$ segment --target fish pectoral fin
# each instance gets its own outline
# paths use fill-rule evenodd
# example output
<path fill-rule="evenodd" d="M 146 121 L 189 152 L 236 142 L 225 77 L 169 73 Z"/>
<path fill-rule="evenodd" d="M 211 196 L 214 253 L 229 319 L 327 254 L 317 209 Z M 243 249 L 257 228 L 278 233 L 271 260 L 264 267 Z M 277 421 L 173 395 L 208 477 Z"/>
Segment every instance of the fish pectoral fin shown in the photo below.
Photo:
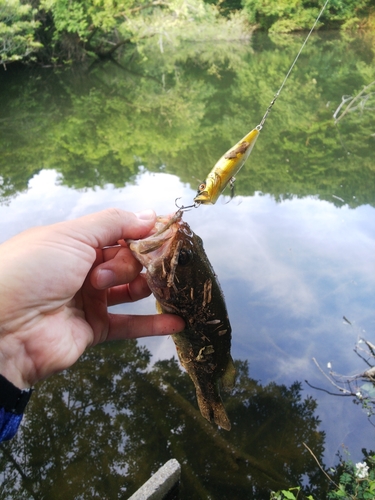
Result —
<path fill-rule="evenodd" d="M 235 380 L 236 372 L 233 360 L 231 356 L 229 356 L 229 360 L 228 361 L 227 366 L 220 380 L 221 382 L 221 387 L 225 390 L 232 390 L 235 384 Z"/>

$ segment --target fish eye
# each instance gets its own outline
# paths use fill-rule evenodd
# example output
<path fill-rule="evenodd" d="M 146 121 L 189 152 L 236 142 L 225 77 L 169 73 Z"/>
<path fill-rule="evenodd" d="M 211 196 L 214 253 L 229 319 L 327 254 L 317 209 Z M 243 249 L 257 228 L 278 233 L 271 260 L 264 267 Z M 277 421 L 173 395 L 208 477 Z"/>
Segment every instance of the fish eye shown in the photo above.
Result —
<path fill-rule="evenodd" d="M 182 266 L 184 266 L 188 264 L 192 259 L 193 255 L 193 253 L 190 249 L 182 248 L 180 251 L 178 259 L 178 264 Z"/>
<path fill-rule="evenodd" d="M 198 193 L 199 193 L 205 190 L 206 189 L 206 185 L 205 183 L 201 183 L 198 188 Z"/>

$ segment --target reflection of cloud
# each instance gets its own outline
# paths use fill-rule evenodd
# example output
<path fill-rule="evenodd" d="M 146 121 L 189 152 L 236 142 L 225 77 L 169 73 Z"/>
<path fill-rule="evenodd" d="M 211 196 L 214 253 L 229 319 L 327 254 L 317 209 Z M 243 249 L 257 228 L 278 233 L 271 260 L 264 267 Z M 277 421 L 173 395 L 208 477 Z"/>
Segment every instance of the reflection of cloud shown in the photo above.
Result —
<path fill-rule="evenodd" d="M 317 301 L 321 293 L 329 295 L 335 287 L 350 283 L 356 275 L 367 276 L 369 263 L 374 263 L 373 251 L 373 236 L 368 228 L 364 230 L 358 227 L 358 217 L 353 210 L 337 208 L 327 203 L 309 199 L 287 201 L 278 205 L 268 196 L 245 199 L 239 207 L 231 204 L 215 209 L 208 207 L 211 211 L 194 222 L 194 230 L 203 237 L 208 255 L 220 271 L 219 275 L 222 281 L 230 277 L 245 280 L 254 293 L 265 293 L 264 299 L 272 301 L 295 316 L 317 313 L 318 305 Z M 319 293 L 315 292 L 319 285 Z"/>
<path fill-rule="evenodd" d="M 162 173 L 158 174 L 146 173 L 136 177 L 136 184 L 118 188 L 109 185 L 105 189 L 100 188 L 78 191 L 58 184 L 58 173 L 53 170 L 43 170 L 30 180 L 28 191 L 21 193 L 7 205 L 0 205 L 0 224 L 2 241 L 23 230 L 36 225 L 49 224 L 60 221 L 74 218 L 110 207 L 117 207 L 131 211 L 137 211 L 152 207 L 159 214 L 169 213 L 175 210 L 175 198 L 182 197 L 182 201 L 190 199 L 185 195 L 188 189 L 179 181 L 178 177 Z"/>
<path fill-rule="evenodd" d="M 75 205 L 80 193 L 68 188 L 56 185 L 57 173 L 52 170 L 42 170 L 39 174 L 35 175 L 29 182 L 29 187 L 28 191 L 20 193 L 16 198 L 12 199 L 9 205 L 0 205 L 0 216 L 1 242 L 21 231 L 33 226 L 53 223 L 59 221 L 64 220 L 69 216 L 70 207 Z"/>
<path fill-rule="evenodd" d="M 177 358 L 176 350 L 174 342 L 170 336 L 164 337 L 149 337 L 139 340 L 139 344 L 146 346 L 152 354 L 151 364 L 157 362 L 155 361 L 166 359 L 170 359 L 173 357 Z"/>
<path fill-rule="evenodd" d="M 184 218 L 204 241 L 206 252 L 223 286 L 233 329 L 233 354 L 235 358 L 249 359 L 251 377 L 266 383 L 272 380 L 288 385 L 294 381 L 307 379 L 314 385 L 327 388 L 326 382 L 311 360 L 313 356 L 324 366 L 331 361 L 336 372 L 347 374 L 358 372 L 363 366 L 353 352 L 354 343 L 365 329 L 369 338 L 373 333 L 375 325 L 373 298 L 375 294 L 375 251 L 374 208 L 363 206 L 353 210 L 346 207 L 338 208 L 326 202 L 310 198 L 289 200 L 278 204 L 269 196 L 258 195 L 224 204 L 219 200 L 215 206 L 203 206 L 185 213 Z M 192 203 L 194 192 L 182 184 L 176 176 L 146 173 L 137 177 L 136 183 L 122 188 L 90 189 L 80 192 L 56 184 L 57 174 L 53 171 L 42 171 L 30 181 L 29 191 L 12 200 L 8 206 L 0 206 L 0 235 L 5 239 L 28 227 L 76 217 L 112 206 L 135 211 L 152 207 L 161 215 L 175 210 L 174 200 L 179 196 L 185 205 Z M 366 445 L 366 429 L 362 427 L 361 438 L 355 438 L 359 418 L 364 426 L 365 418 L 348 400 L 343 401 L 309 389 L 308 393 L 319 400 L 318 412 L 328 433 L 327 444 L 330 455 L 334 455 L 341 440 L 347 439 L 352 451 Z M 154 361 L 176 355 L 171 337 L 141 339 L 152 352 Z M 145 314 L 155 313 L 153 298 L 119 307 L 118 311 Z M 353 327 L 342 322 L 343 314 L 352 321 Z M 345 420 L 337 417 L 345 409 Z"/>
<path fill-rule="evenodd" d="M 130 211 L 139 211 L 145 209 L 152 208 L 160 215 L 176 211 L 175 200 L 178 197 L 186 198 L 185 193 L 186 189 L 179 180 L 177 176 L 161 173 L 156 174 L 150 173 L 145 173 L 137 177 L 134 185 L 129 185 L 123 188 L 114 188 L 110 185 L 104 189 L 89 190 L 81 195 L 78 202 L 73 208 L 71 214 L 71 218 L 77 217 L 83 214 L 109 207 L 115 206 Z"/>
<path fill-rule="evenodd" d="M 229 243 L 218 248 L 214 244 L 212 249 L 209 241 L 205 241 L 208 254 L 216 263 L 215 268 L 220 269 L 219 276 L 223 282 L 227 279 L 236 279 L 245 282 L 253 297 L 262 294 L 262 300 L 270 305 L 274 303 L 276 307 L 284 307 L 288 314 L 295 316 L 302 316 L 308 314 L 316 308 L 316 301 L 310 285 L 304 278 L 304 270 L 294 265 L 292 256 L 287 254 L 283 256 L 280 255 L 280 248 L 270 245 L 267 239 L 267 228 L 261 227 L 252 222 L 244 230 L 240 223 L 237 227 L 228 226 L 226 233 L 226 238 Z"/>

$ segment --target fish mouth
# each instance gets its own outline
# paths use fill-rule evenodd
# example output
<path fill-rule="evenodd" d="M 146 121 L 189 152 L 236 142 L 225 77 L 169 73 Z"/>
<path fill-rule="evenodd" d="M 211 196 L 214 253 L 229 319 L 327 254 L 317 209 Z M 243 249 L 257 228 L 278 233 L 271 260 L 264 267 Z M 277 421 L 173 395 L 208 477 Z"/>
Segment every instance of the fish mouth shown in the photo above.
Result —
<path fill-rule="evenodd" d="M 168 253 L 174 237 L 178 230 L 179 222 L 182 216 L 182 211 L 177 212 L 166 216 L 158 216 L 151 232 L 147 237 L 139 240 L 127 240 L 130 249 L 139 261 L 148 269 L 149 269 L 151 265 L 156 268 L 162 259 L 163 260 Z"/>

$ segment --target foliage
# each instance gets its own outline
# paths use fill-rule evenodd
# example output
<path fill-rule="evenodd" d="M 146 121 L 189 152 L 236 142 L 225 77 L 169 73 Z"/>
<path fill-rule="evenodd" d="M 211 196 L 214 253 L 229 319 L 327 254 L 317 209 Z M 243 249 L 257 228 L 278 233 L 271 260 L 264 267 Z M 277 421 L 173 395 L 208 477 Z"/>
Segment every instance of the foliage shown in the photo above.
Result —
<path fill-rule="evenodd" d="M 293 487 L 286 490 L 282 490 L 275 492 L 271 492 L 270 500 L 297 500 L 299 496 L 301 489 L 300 487 Z M 311 494 L 305 499 L 310 500 L 314 500 Z"/>
<path fill-rule="evenodd" d="M 328 500 L 372 500 L 375 496 L 375 455 L 371 456 L 367 455 L 365 461 L 355 464 L 351 460 L 341 461 L 336 470 L 332 470 L 335 472 L 335 481 L 331 480 L 334 486 L 328 494 Z"/>
<path fill-rule="evenodd" d="M 125 49 L 141 46 L 141 40 L 152 38 L 161 46 L 166 40 L 177 45 L 183 40 L 203 41 L 209 39 L 241 40 L 249 37 L 255 25 L 271 32 L 286 32 L 303 30 L 311 27 L 321 7 L 320 2 L 304 0 L 243 0 L 243 9 L 239 0 L 120 0 L 34 0 L 29 4 L 21 0 L 0 0 L 0 62 L 7 63 L 18 60 L 30 60 L 31 55 L 41 63 L 51 65 L 71 62 L 81 62 L 90 58 L 109 58 L 116 52 L 122 55 Z M 345 28 L 355 28 L 367 21 L 370 25 L 375 15 L 371 0 L 331 0 L 321 20 L 326 27 L 341 25 Z"/>
<path fill-rule="evenodd" d="M 107 56 L 122 45 L 146 36 L 152 36 L 160 32 L 160 27 L 154 25 L 153 18 L 156 12 L 167 13 L 162 16 L 166 24 L 163 30 L 166 30 L 168 25 L 180 24 L 182 19 L 185 23 L 190 16 L 197 22 L 202 19 L 203 13 L 209 10 L 200 0 L 194 0 L 188 3 L 184 0 L 175 0 L 165 3 L 157 0 L 150 2 L 143 0 L 127 0 L 120 2 L 112 0 L 86 0 L 82 2 L 65 0 L 41 0 L 40 7 L 50 14 L 53 20 L 53 40 L 55 44 L 55 50 L 60 49 L 61 53 L 60 58 L 72 57 L 76 61 L 78 50 L 83 58 L 87 51 L 102 56 Z M 140 21 L 144 23 L 146 27 L 141 34 L 138 30 Z"/>
<path fill-rule="evenodd" d="M 375 414 L 375 345 L 364 339 L 360 338 L 353 351 L 364 361 L 367 366 L 365 371 L 355 375 L 347 376 L 337 374 L 332 371 L 329 363 L 330 371 L 328 375 L 324 372 L 315 359 L 314 360 L 320 370 L 330 382 L 338 392 L 334 393 L 321 389 L 319 389 L 332 395 L 342 395 L 354 398 L 354 403 L 362 406 L 369 419 Z M 350 459 L 345 460 L 340 456 L 340 462 L 336 469 L 330 468 L 330 476 L 325 473 L 330 480 L 331 490 L 328 495 L 328 500 L 372 500 L 375 496 L 375 454 L 362 450 L 365 457 L 365 461 L 354 464 Z M 352 324 L 345 316 L 344 321 L 351 326 Z"/>
<path fill-rule="evenodd" d="M 332 489 L 328 494 L 328 500 L 372 500 L 375 496 L 375 455 L 371 456 L 367 455 L 366 461 L 355 464 L 351 460 L 341 461 L 336 471 L 332 469 L 339 477 L 337 485 L 334 480 L 330 478 Z M 298 500 L 301 489 L 298 485 L 297 487 L 286 490 L 281 490 L 271 493 L 270 500 Z M 314 496 L 303 497 L 309 500 L 314 500 Z"/>
<path fill-rule="evenodd" d="M 245 10 L 248 14 L 250 23 L 257 24 L 261 29 L 273 32 L 289 32 L 310 29 L 319 13 L 324 3 L 323 1 L 297 0 L 243 0 L 243 5 Z M 345 1 L 339 0 L 331 0 L 321 18 L 320 23 L 328 27 L 333 27 L 341 24 L 343 28 L 353 28 L 359 26 L 362 19 L 369 15 L 373 2 L 370 0 L 349 0 Z"/>
<path fill-rule="evenodd" d="M 53 168 L 59 172 L 61 183 L 80 189 L 111 184 L 118 186 L 134 181 L 141 166 L 151 171 L 164 171 L 176 175 L 195 188 L 225 151 L 259 122 L 299 47 L 303 37 L 273 40 L 259 34 L 253 38 L 253 45 L 210 43 L 199 44 L 181 43 L 178 51 L 165 39 L 162 52 L 151 40 L 144 42 L 142 53 L 131 60 L 125 56 L 121 63 L 108 62 L 92 67 L 89 73 L 76 69 L 61 73 L 44 70 L 25 75 L 10 71 L 2 75 L 1 100 L 3 104 L 0 134 L 2 153 L 0 158 L 1 198 L 5 201 L 27 187 L 29 179 L 42 168 Z M 272 194 L 277 201 L 296 196 L 317 196 L 339 206 L 345 203 L 352 207 L 366 203 L 373 204 L 373 116 L 370 106 L 348 112 L 336 125 L 332 116 L 345 94 L 357 95 L 364 86 L 375 79 L 371 36 L 354 40 L 330 36 L 326 39 L 312 38 L 270 115 L 249 159 L 237 177 L 236 194 L 246 196 L 259 192 Z"/>
<path fill-rule="evenodd" d="M 205 3 L 201 0 L 171 0 L 167 2 L 160 0 L 81 0 L 33 0 L 33 8 L 19 0 L 0 0 L 0 39 L 4 46 L 2 59 L 7 62 L 25 58 L 32 52 L 44 64 L 53 64 L 84 61 L 90 57 L 108 58 L 125 46 L 133 47 L 145 38 L 154 38 L 158 44 L 161 36 L 171 39 L 188 38 L 196 40 L 210 38 L 238 38 L 248 37 L 251 30 L 245 24 L 245 16 L 241 17 L 238 13 L 226 18 L 222 17 L 216 7 Z"/>
<path fill-rule="evenodd" d="M 341 461 L 336 469 L 330 468 L 331 477 L 325 473 L 330 482 L 331 491 L 328 492 L 327 500 L 373 500 L 375 497 L 375 457 L 365 453 L 366 457 L 365 461 L 354 464 L 351 460 Z M 270 500 L 297 500 L 301 491 L 301 487 L 294 487 L 287 490 L 280 490 L 276 492 L 271 492 Z M 314 496 L 302 497 L 308 500 L 314 500 Z M 337 476 L 337 483 L 335 482 Z"/>
<path fill-rule="evenodd" d="M 36 10 L 29 4 L 25 3 L 20 0 L 0 0 L 0 64 L 5 65 L 11 62 L 26 59 L 41 46 L 35 38 L 35 33 L 39 23 L 35 20 Z"/>

